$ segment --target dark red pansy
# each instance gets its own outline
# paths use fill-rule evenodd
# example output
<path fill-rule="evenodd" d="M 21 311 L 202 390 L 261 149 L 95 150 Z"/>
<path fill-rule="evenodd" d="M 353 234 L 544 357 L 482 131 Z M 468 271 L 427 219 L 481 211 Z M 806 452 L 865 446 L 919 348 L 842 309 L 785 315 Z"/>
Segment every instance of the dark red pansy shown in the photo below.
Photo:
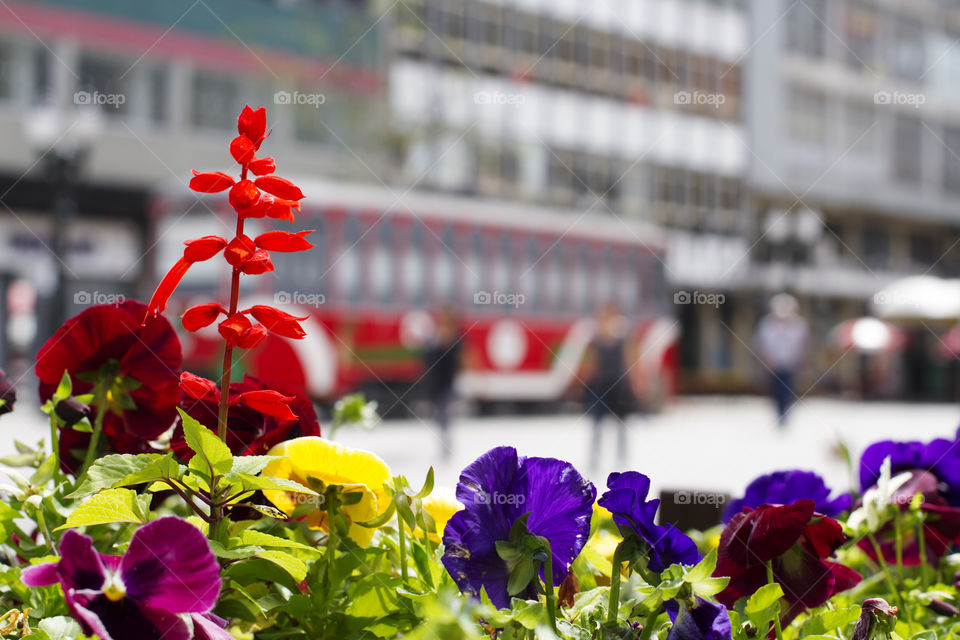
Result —
<path fill-rule="evenodd" d="M 286 382 L 276 381 L 266 382 L 246 375 L 242 381 L 230 384 L 228 418 L 227 444 L 235 455 L 263 455 L 279 442 L 302 436 L 321 436 L 321 430 L 313 405 L 302 389 Z M 208 393 L 204 387 L 182 386 L 184 392 L 180 407 L 189 415 L 212 430 L 216 430 L 218 415 L 219 392 Z M 282 403 L 293 414 L 292 418 L 282 419 L 270 413 L 264 413 L 244 402 L 233 402 L 237 397 L 250 392 L 268 390 L 289 399 Z M 178 425 L 173 434 L 171 446 L 180 458 L 189 459 L 193 454 L 185 442 L 182 428 Z"/>
<path fill-rule="evenodd" d="M 257 247 L 270 251 L 289 252 L 293 252 L 307 250 L 314 246 L 304 238 L 314 230 L 308 230 L 295 233 L 280 231 L 271 231 L 258 235 L 254 240 Z"/>
<path fill-rule="evenodd" d="M 244 311 L 249 314 L 266 327 L 269 331 L 285 337 L 297 339 L 305 337 L 306 333 L 298 322 L 307 320 L 309 316 L 297 317 L 270 306 L 262 305 L 256 305 Z"/>
<path fill-rule="evenodd" d="M 194 176 L 189 183 L 189 188 L 195 191 L 206 193 L 215 193 L 223 191 L 233 186 L 235 183 L 234 179 L 228 175 L 221 172 L 200 172 L 192 170 Z"/>
<path fill-rule="evenodd" d="M 256 187 L 263 191 L 285 200 L 299 200 L 304 198 L 302 191 L 294 184 L 288 180 L 277 176 L 270 175 L 256 178 L 255 183 Z"/>
<path fill-rule="evenodd" d="M 227 262 L 234 267 L 238 267 L 251 258 L 256 250 L 255 242 L 246 235 L 238 235 L 228 244 L 224 252 L 224 256 Z"/>
<path fill-rule="evenodd" d="M 266 119 L 265 108 L 259 107 L 256 109 L 251 109 L 249 105 L 245 105 L 238 118 L 238 133 L 247 137 L 254 145 L 258 150 L 266 134 Z"/>
<path fill-rule="evenodd" d="M 226 314 L 226 312 L 218 303 L 206 303 L 193 306 L 186 310 L 181 318 L 184 328 L 188 331 L 196 331 L 211 324 L 216 321 L 220 314 Z"/>
<path fill-rule="evenodd" d="M 774 579 L 783 588 L 787 609 L 781 617 L 784 625 L 803 610 L 820 606 L 836 593 L 851 588 L 862 579 L 857 572 L 841 564 L 827 560 L 846 539 L 838 522 L 815 511 L 815 502 L 805 499 L 788 505 L 764 505 L 754 509 L 746 508 L 731 519 L 721 535 L 715 576 L 731 578 L 728 586 L 715 597 L 731 610 L 738 599 L 750 596 L 767 582 L 767 562 L 772 566 Z"/>
<path fill-rule="evenodd" d="M 264 176 L 272 173 L 277 169 L 273 158 L 268 156 L 268 157 L 254 159 L 250 162 L 248 167 L 251 172 L 258 176 Z"/>
<path fill-rule="evenodd" d="M 139 301 L 129 300 L 120 304 L 92 306 L 67 321 L 43 346 L 38 353 L 35 371 L 40 383 L 39 392 L 41 403 L 52 397 L 65 370 L 71 374 L 74 395 L 88 393 L 94 388 L 91 383 L 80 378 L 80 374 L 96 372 L 110 360 L 116 361 L 119 375 L 138 381 L 140 386 L 127 392 L 137 408 L 125 410 L 115 406 L 95 407 L 95 411 L 105 411 L 103 432 L 110 449 L 122 453 L 138 453 L 150 450 L 149 441 L 156 439 L 173 423 L 180 394 L 178 379 L 182 360 L 180 343 L 173 328 L 165 318 L 144 319 L 148 307 Z M 80 460 L 70 455 L 70 449 L 85 448 L 90 435 L 66 429 L 61 435 L 61 463 L 66 470 L 73 470 Z"/>

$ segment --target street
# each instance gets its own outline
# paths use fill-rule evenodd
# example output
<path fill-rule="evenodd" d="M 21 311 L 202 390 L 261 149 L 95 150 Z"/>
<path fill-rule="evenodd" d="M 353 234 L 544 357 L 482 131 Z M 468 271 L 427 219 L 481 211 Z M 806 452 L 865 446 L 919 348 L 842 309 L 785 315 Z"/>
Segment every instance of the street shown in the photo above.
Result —
<path fill-rule="evenodd" d="M 386 422 L 370 431 L 344 427 L 333 436 L 342 443 L 376 452 L 388 462 L 394 472 L 406 475 L 413 486 L 419 486 L 430 464 L 435 466 L 438 485 L 454 488 L 461 468 L 488 449 L 500 445 L 514 445 L 522 455 L 559 457 L 571 461 L 602 490 L 607 472 L 631 468 L 651 476 L 654 490 L 673 489 L 725 492 L 738 496 L 750 480 L 764 472 L 793 468 L 812 470 L 822 474 L 830 485 L 841 490 L 851 484 L 837 442 L 844 441 L 856 457 L 869 443 L 883 439 L 928 439 L 953 436 L 960 421 L 960 407 L 947 404 L 868 403 L 830 399 L 808 398 L 797 406 L 785 431 L 776 428 L 771 406 L 764 399 L 744 397 L 680 397 L 661 414 L 628 420 L 629 444 L 625 466 L 616 463 L 616 429 L 612 422 L 605 425 L 600 469 L 590 471 L 590 422 L 580 415 L 465 417 L 455 421 L 452 433 L 453 455 L 444 462 L 439 437 L 430 420 L 399 420 Z M 7 436 L 0 445 L 3 456 L 13 451 L 13 438 L 31 444 L 48 435 L 48 425 L 36 408 L 25 403 L 0 421 Z"/>

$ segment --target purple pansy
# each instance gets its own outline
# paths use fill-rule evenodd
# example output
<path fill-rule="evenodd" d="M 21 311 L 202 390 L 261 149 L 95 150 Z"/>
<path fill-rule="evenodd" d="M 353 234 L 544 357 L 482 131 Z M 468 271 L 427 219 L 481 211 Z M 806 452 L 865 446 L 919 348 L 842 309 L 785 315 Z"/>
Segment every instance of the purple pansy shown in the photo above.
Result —
<path fill-rule="evenodd" d="M 733 516 L 742 511 L 744 507 L 756 508 L 766 504 L 791 504 L 802 498 L 815 501 L 817 512 L 829 516 L 835 516 L 849 509 L 853 500 L 849 494 L 842 494 L 830 500 L 831 491 L 819 475 L 810 471 L 790 470 L 775 472 L 758 477 L 749 484 L 743 498 L 731 501 L 724 513 L 722 522 L 727 523 Z"/>
<path fill-rule="evenodd" d="M 960 430 L 957 439 L 951 440 L 940 438 L 927 443 L 916 441 L 901 442 L 889 441 L 882 441 L 872 444 L 863 452 L 860 462 L 860 478 L 861 490 L 864 491 L 874 485 L 879 478 L 881 465 L 888 456 L 891 460 L 891 472 L 894 476 L 901 472 L 919 470 L 925 471 L 933 474 L 943 486 L 942 494 L 951 506 L 960 506 Z"/>
<path fill-rule="evenodd" d="M 225 621 L 209 613 L 216 604 L 221 585 L 218 563 L 202 533 L 190 523 L 175 517 L 163 517 L 137 529 L 124 556 L 105 555 L 97 552 L 90 537 L 68 530 L 62 538 L 59 547 L 60 561 L 25 568 L 22 573 L 22 582 L 31 587 L 60 584 L 72 615 L 81 625 L 86 635 L 95 635 L 104 640 L 191 640 L 228 640 L 232 637 L 223 629 Z"/>
<path fill-rule="evenodd" d="M 694 565 L 700 561 L 701 556 L 693 540 L 670 524 L 656 525 L 654 520 L 660 503 L 659 499 L 646 500 L 650 487 L 650 481 L 648 477 L 637 472 L 631 471 L 622 473 L 611 473 L 607 480 L 608 489 L 597 503 L 612 513 L 614 521 L 623 537 L 634 534 L 649 547 L 648 568 L 660 572 L 672 564 Z"/>
<path fill-rule="evenodd" d="M 571 464 L 557 459 L 519 456 L 513 447 L 498 447 L 487 452 L 463 470 L 457 488 L 456 497 L 465 507 L 450 519 L 444 531 L 443 540 L 445 549 L 442 562 L 463 593 L 477 595 L 484 589 L 495 606 L 509 607 L 510 597 L 507 588 L 511 567 L 498 555 L 496 543 L 508 540 L 511 529 L 524 514 L 529 514 L 526 524 L 528 533 L 546 538 L 550 544 L 553 566 L 553 585 L 560 585 L 566 577 L 570 565 L 579 554 L 589 535 L 593 504 L 596 498 L 596 490 Z M 532 585 L 518 597 L 533 598 L 537 595 Z"/>
<path fill-rule="evenodd" d="M 732 638 L 732 626 L 727 610 L 723 605 L 696 596 L 694 608 L 689 608 L 686 604 L 682 605 L 674 623 L 667 636 L 667 640 L 728 640 Z"/>

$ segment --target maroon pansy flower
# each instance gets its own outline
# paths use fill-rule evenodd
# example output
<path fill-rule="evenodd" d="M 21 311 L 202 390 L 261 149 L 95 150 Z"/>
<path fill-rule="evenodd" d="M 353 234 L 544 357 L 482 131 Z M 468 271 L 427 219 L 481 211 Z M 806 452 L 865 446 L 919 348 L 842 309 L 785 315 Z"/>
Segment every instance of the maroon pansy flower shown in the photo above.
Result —
<path fill-rule="evenodd" d="M 748 597 L 767 582 L 767 563 L 771 562 L 774 580 L 781 585 L 788 606 L 782 617 L 785 623 L 805 609 L 820 606 L 836 593 L 849 589 L 862 579 L 857 572 L 841 564 L 827 560 L 846 539 L 838 522 L 815 511 L 815 502 L 805 499 L 788 505 L 763 505 L 755 509 L 746 508 L 731 519 L 721 535 L 717 567 L 713 575 L 731 577 L 728 586 L 715 598 L 730 609 L 740 597 Z"/>

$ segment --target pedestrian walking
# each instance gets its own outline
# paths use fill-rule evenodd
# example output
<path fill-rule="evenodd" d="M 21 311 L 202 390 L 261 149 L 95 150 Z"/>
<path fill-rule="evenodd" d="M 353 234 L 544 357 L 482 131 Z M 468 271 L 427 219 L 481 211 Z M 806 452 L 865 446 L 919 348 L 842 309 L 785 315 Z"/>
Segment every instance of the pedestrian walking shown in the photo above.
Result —
<path fill-rule="evenodd" d="M 794 388 L 796 376 L 803 364 L 808 342 L 808 328 L 806 320 L 799 315 L 797 299 L 788 294 L 782 293 L 773 297 L 770 304 L 770 312 L 761 319 L 754 337 L 754 345 L 755 351 L 769 377 L 769 391 L 775 405 L 779 426 L 785 426 L 788 414 L 797 397 Z"/>

